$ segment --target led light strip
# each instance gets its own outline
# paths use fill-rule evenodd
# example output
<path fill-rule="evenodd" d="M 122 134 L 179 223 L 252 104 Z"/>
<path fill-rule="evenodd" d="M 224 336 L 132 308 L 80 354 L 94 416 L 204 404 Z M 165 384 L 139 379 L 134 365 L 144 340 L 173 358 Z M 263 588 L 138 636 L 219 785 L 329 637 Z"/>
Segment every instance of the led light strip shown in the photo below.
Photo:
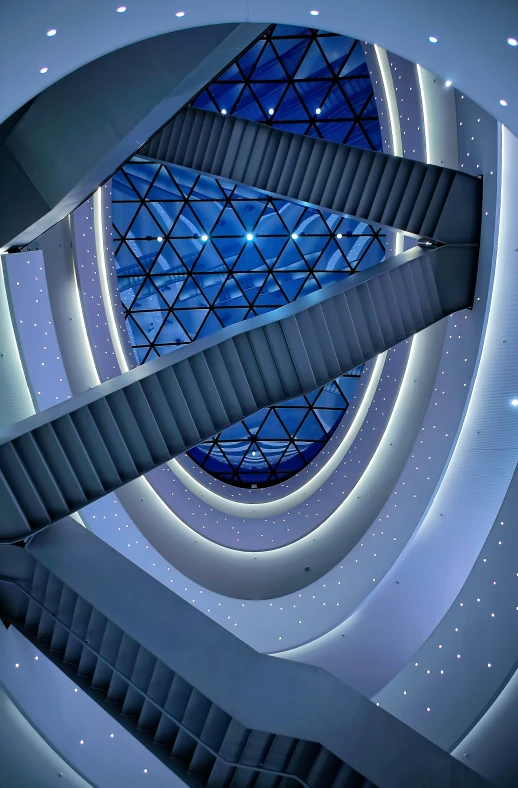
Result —
<path fill-rule="evenodd" d="M 99 275 L 102 297 L 104 302 L 109 331 L 118 364 L 122 373 L 129 371 L 129 367 L 124 353 L 114 313 L 113 303 L 108 280 L 108 269 L 105 251 L 105 247 L 103 225 L 103 207 L 102 186 L 95 193 L 93 198 L 94 212 L 95 241 L 97 258 L 99 270 Z"/>

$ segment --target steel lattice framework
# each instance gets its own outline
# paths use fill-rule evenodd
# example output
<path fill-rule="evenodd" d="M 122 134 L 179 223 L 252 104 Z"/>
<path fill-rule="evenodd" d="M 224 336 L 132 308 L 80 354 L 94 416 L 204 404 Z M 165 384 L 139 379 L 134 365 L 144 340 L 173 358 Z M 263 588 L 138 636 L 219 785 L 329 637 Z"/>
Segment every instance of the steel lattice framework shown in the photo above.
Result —
<path fill-rule="evenodd" d="M 385 233 L 363 223 L 268 195 L 183 168 L 136 157 L 122 167 L 113 179 L 114 240 L 119 287 L 133 348 L 139 364 L 226 326 L 279 307 L 384 259 Z M 273 26 L 195 100 L 194 106 L 231 113 L 302 133 L 376 149 L 381 146 L 378 120 L 364 55 L 358 41 L 314 30 Z M 340 422 L 356 389 L 362 367 L 309 395 L 260 412 L 191 450 L 188 455 L 218 479 L 239 486 L 266 486 L 284 481 L 305 467 L 325 445 Z"/>
<path fill-rule="evenodd" d="M 371 82 L 362 46 L 358 40 L 314 29 L 278 25 L 269 27 L 267 32 L 201 93 L 192 104 L 197 107 L 231 114 L 298 133 L 375 150 L 382 149 L 380 125 Z"/>

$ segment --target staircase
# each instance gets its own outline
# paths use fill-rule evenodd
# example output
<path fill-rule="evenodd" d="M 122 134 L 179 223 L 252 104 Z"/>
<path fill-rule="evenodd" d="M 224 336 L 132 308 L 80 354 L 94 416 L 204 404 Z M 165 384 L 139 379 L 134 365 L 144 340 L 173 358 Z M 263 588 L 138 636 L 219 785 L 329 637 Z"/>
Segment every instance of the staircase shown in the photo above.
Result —
<path fill-rule="evenodd" d="M 258 410 L 314 390 L 456 310 L 472 305 L 477 259 L 476 247 L 446 247 L 430 250 L 416 248 L 272 312 L 225 329 L 171 353 L 27 419 L 0 432 L 0 542 L 15 542 L 75 511 L 216 434 Z"/>
<path fill-rule="evenodd" d="M 488 783 L 455 759 L 321 669 L 259 654 L 79 525 L 69 518 L 33 538 L 27 548 L 0 546 L 0 616 L 7 625 L 13 625 L 90 696 L 192 788 L 414 788 L 481 788 Z"/>
<path fill-rule="evenodd" d="M 390 227 L 420 237 L 434 238 L 444 243 L 478 243 L 480 234 L 482 181 L 457 171 L 281 130 L 240 118 L 189 107 L 175 117 L 139 150 L 140 155 L 196 170 L 216 177 L 228 179 L 272 194 L 355 217 L 369 223 Z"/>

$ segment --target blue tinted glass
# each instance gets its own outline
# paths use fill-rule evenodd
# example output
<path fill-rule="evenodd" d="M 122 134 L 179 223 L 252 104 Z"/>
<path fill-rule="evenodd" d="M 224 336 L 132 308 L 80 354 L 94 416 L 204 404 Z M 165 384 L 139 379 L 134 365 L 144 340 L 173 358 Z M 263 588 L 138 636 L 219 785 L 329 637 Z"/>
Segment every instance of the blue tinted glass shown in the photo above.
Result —
<path fill-rule="evenodd" d="M 191 170 L 135 158 L 119 170 L 113 178 L 114 243 L 118 281 L 130 338 L 139 364 L 225 327 L 267 312 L 383 260 L 386 235 L 378 229 L 352 219 L 263 194 L 251 188 L 199 174 Z M 273 26 L 195 99 L 193 106 L 239 116 L 298 133 L 380 151 L 382 133 L 363 51 L 357 40 L 320 31 L 277 24 Z M 259 412 L 188 452 L 191 458 L 216 477 L 233 485 L 264 486 L 285 480 L 309 464 L 334 433 L 355 393 L 362 366 L 347 375 L 308 395 Z"/>

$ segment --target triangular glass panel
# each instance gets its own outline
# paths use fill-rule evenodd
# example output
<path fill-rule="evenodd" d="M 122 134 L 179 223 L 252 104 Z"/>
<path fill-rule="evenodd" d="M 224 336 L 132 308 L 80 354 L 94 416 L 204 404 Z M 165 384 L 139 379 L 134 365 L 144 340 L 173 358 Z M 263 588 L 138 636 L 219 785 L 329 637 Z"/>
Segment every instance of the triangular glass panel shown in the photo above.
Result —
<path fill-rule="evenodd" d="M 162 200 L 182 200 L 184 199 L 182 194 L 175 183 L 167 167 L 164 164 L 160 169 L 146 196 L 147 200 L 155 201 Z"/>
<path fill-rule="evenodd" d="M 301 228 L 298 227 L 306 208 L 298 203 L 285 201 L 280 199 L 275 199 L 272 201 L 278 213 L 282 216 L 282 219 L 287 228 L 290 233 Z"/>
<path fill-rule="evenodd" d="M 303 297 L 312 293 L 320 289 L 320 287 L 316 279 L 312 276 L 310 276 L 302 288 L 298 297 Z"/>
<path fill-rule="evenodd" d="M 151 163 L 140 163 L 130 162 L 125 168 L 125 174 L 139 196 L 144 197 L 147 193 L 153 179 L 160 166 L 159 164 Z"/>
<path fill-rule="evenodd" d="M 183 237 L 193 237 L 193 235 L 197 235 L 201 236 L 205 231 L 198 218 L 189 205 L 187 204 L 182 207 L 174 226 L 170 234 L 172 238 Z"/>
<path fill-rule="evenodd" d="M 240 466 L 240 470 L 247 471 L 258 471 L 268 469 L 268 464 L 264 456 L 255 442 L 252 442 L 242 459 L 242 462 Z"/>
<path fill-rule="evenodd" d="M 275 439 L 279 440 L 291 437 L 284 427 L 275 410 L 272 410 L 258 432 L 258 438 L 262 440 Z"/>
<path fill-rule="evenodd" d="M 342 86 L 346 95 L 356 114 L 361 115 L 364 111 L 373 95 L 371 80 L 367 77 L 361 78 L 349 79 L 342 82 Z"/>
<path fill-rule="evenodd" d="M 253 242 L 246 242 L 242 249 L 241 253 L 233 266 L 233 270 L 238 272 L 251 271 L 268 271 L 267 267 L 257 248 Z"/>
<path fill-rule="evenodd" d="M 277 107 L 287 87 L 285 83 L 278 84 L 272 83 L 254 82 L 252 86 L 253 92 L 264 114 L 264 119 L 271 120 L 274 118 Z"/>
<path fill-rule="evenodd" d="M 215 301 L 213 302 L 215 306 L 220 306 L 225 307 L 234 306 L 247 307 L 249 302 L 245 298 L 241 289 L 238 285 L 234 277 L 228 277 L 223 287 L 221 287 Z"/>
<path fill-rule="evenodd" d="M 255 230 L 259 222 L 262 228 L 263 219 L 262 217 L 265 211 L 266 203 L 266 199 L 232 199 L 231 204 L 231 208 L 237 215 L 241 221 L 242 225 L 239 232 L 243 232 L 243 226 L 246 232 L 251 232 Z"/>
<path fill-rule="evenodd" d="M 149 341 L 146 335 L 133 315 L 128 316 L 128 324 L 131 330 L 133 337 L 133 344 L 142 346 L 143 345 L 149 345 Z"/>
<path fill-rule="evenodd" d="M 117 247 L 116 256 L 116 268 L 118 277 L 124 277 L 131 274 L 135 274 L 137 275 L 143 273 L 143 270 L 138 261 L 138 256 L 135 254 L 133 249 L 125 241 Z"/>
<path fill-rule="evenodd" d="M 228 271 L 227 267 L 212 242 L 208 242 L 203 244 L 193 265 L 192 270 L 193 274 L 200 274 L 208 272 L 217 273 L 224 276 Z"/>
<path fill-rule="evenodd" d="M 325 439 L 321 442 L 307 442 L 296 441 L 297 448 L 301 452 L 304 464 L 309 464 L 316 456 L 325 444 Z"/>
<path fill-rule="evenodd" d="M 218 111 L 218 109 L 214 102 L 212 97 L 208 90 L 205 90 L 193 101 L 192 106 L 209 111 Z"/>
<path fill-rule="evenodd" d="M 210 335 L 220 330 L 223 326 L 214 312 L 211 311 L 207 317 L 200 330 L 198 334 L 198 338 Z"/>
<path fill-rule="evenodd" d="M 240 95 L 235 107 L 234 113 L 240 117 L 257 122 L 266 120 L 266 115 L 249 86 L 245 86 Z"/>
<path fill-rule="evenodd" d="M 224 285 L 226 277 L 226 274 L 211 273 L 212 274 L 203 274 L 199 275 L 195 274 L 193 278 L 204 297 L 209 304 L 214 304 Z"/>
<path fill-rule="evenodd" d="M 247 231 L 238 218 L 232 204 L 228 204 L 220 213 L 210 233 L 211 237 L 226 236 L 236 236 L 244 238 Z"/>
<path fill-rule="evenodd" d="M 258 445 L 269 466 L 274 470 L 275 470 L 289 446 L 289 441 L 282 440 L 270 441 L 260 440 Z"/>
<path fill-rule="evenodd" d="M 323 52 L 334 73 L 338 75 L 342 70 L 347 58 L 351 55 L 355 44 L 355 40 L 346 36 L 330 35 L 318 36 L 318 41 Z"/>
<path fill-rule="evenodd" d="M 359 41 L 357 41 L 345 63 L 340 73 L 340 77 L 347 75 L 359 75 L 368 74 L 368 69 L 362 47 Z"/>
<path fill-rule="evenodd" d="M 148 201 L 147 205 L 153 216 L 165 233 L 168 233 L 171 229 L 178 216 L 182 210 L 183 206 L 183 202 L 154 202 Z"/>
<path fill-rule="evenodd" d="M 316 41 L 313 41 L 305 55 L 303 60 L 295 75 L 296 80 L 308 79 L 317 77 L 330 79 L 332 76 L 332 72 L 327 63 Z"/>
<path fill-rule="evenodd" d="M 281 220 L 277 212 L 270 207 L 269 207 L 264 210 L 256 228 L 256 234 L 259 236 L 279 235 L 285 238 L 288 234 L 286 227 Z"/>
<path fill-rule="evenodd" d="M 239 68 L 245 77 L 249 76 L 256 63 L 260 57 L 263 49 L 266 45 L 266 39 L 262 39 L 255 43 L 251 48 L 241 55 L 238 60 Z M 224 80 L 224 75 L 220 78 Z"/>
<path fill-rule="evenodd" d="M 123 200 L 140 201 L 140 195 L 129 178 L 126 175 L 124 171 L 120 170 L 112 177 L 112 202 L 115 202 L 119 200 Z"/>
<path fill-rule="evenodd" d="M 276 37 L 272 39 L 272 45 L 281 59 L 285 69 L 289 76 L 293 77 L 303 57 L 309 46 L 310 42 L 308 38 L 278 38 Z"/>
<path fill-rule="evenodd" d="M 307 404 L 305 407 L 287 406 L 275 408 L 275 410 L 278 416 L 285 428 L 286 433 L 291 436 L 295 435 L 307 413 Z"/>
<path fill-rule="evenodd" d="M 137 212 L 129 230 L 128 229 L 127 236 L 135 238 L 144 239 L 148 238 L 150 240 L 164 235 L 165 231 L 155 220 L 146 205 L 142 205 Z"/>
<path fill-rule="evenodd" d="M 219 320 L 223 326 L 233 325 L 246 319 L 249 312 L 249 308 L 237 308 L 233 306 L 227 308 L 221 307 L 214 310 Z"/>
<path fill-rule="evenodd" d="M 216 83 L 212 85 L 209 91 L 218 112 L 223 112 L 230 114 L 235 114 L 235 109 L 236 105 L 239 101 L 245 87 L 245 83 L 241 81 L 230 83 Z"/>
<path fill-rule="evenodd" d="M 298 93 L 302 98 L 308 110 L 310 115 L 315 115 L 315 111 L 318 107 L 321 111 L 327 110 L 327 103 L 325 99 L 330 89 L 331 85 L 329 81 L 302 81 L 296 83 L 296 89 Z"/>
<path fill-rule="evenodd" d="M 121 237 L 126 235 L 132 222 L 136 214 L 139 209 L 140 203 L 119 203 L 121 204 L 116 204 L 114 209 L 116 214 L 114 218 L 114 224 L 117 234 Z"/>
<path fill-rule="evenodd" d="M 186 280 L 186 275 L 165 275 L 163 276 L 153 276 L 153 282 L 157 288 L 159 288 L 162 297 L 170 308 L 177 299 L 179 293 Z"/>
<path fill-rule="evenodd" d="M 258 236 L 256 237 L 255 242 L 257 248 L 270 267 L 273 267 L 276 263 L 279 256 L 288 242 L 289 237 L 286 233 L 284 237 Z"/>
<path fill-rule="evenodd" d="M 181 192 L 187 197 L 190 195 L 191 190 L 197 181 L 199 177 L 197 173 L 184 167 L 174 167 L 174 175 L 176 183 Z"/>
<path fill-rule="evenodd" d="M 178 321 L 189 336 L 191 340 L 195 339 L 207 315 L 209 310 L 200 308 L 198 309 L 189 308 L 184 310 L 180 309 L 176 311 L 176 317 Z"/>
<path fill-rule="evenodd" d="M 252 435 L 256 435 L 259 429 L 266 418 L 269 412 L 268 408 L 259 411 L 245 418 L 242 423 L 244 423 Z"/>
<path fill-rule="evenodd" d="M 276 123 L 282 120 L 292 122 L 296 120 L 308 120 L 311 116 L 307 109 L 303 105 L 301 100 L 294 87 L 290 85 L 287 90 L 275 114 L 274 118 Z"/>
<path fill-rule="evenodd" d="M 286 73 L 282 66 L 281 62 L 270 42 L 266 42 L 254 68 L 250 75 L 252 81 L 271 80 L 286 80 Z"/>
<path fill-rule="evenodd" d="M 188 277 L 185 281 L 184 285 L 175 303 L 175 307 L 183 309 L 206 307 L 210 305 L 193 278 Z"/>
<path fill-rule="evenodd" d="M 280 289 L 277 289 L 267 293 L 263 292 L 257 296 L 254 302 L 254 306 L 260 307 L 263 306 L 268 306 L 272 309 L 289 303 L 288 299 Z"/>
<path fill-rule="evenodd" d="M 269 275 L 268 273 L 262 272 L 254 272 L 242 273 L 234 272 L 233 277 L 238 287 L 248 303 L 252 303 L 254 300 L 257 294 L 263 287 Z"/>
<path fill-rule="evenodd" d="M 305 466 L 305 462 L 293 444 L 290 445 L 282 459 L 282 468 L 287 471 L 291 471 L 292 474 L 300 470 Z"/>

